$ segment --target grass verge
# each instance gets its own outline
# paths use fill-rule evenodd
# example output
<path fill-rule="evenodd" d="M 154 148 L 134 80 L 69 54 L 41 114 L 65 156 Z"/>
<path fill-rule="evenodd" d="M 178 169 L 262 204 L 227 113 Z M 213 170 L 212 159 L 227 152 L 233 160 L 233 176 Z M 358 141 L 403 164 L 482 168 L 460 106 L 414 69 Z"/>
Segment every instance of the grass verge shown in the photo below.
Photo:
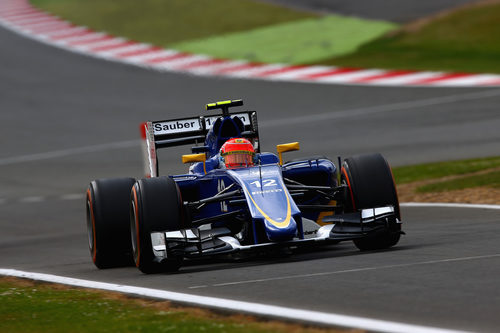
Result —
<path fill-rule="evenodd" d="M 285 8 L 270 4 L 248 0 L 154 0 L 57 0 L 31 0 L 32 4 L 71 21 L 79 25 L 84 25 L 98 31 L 104 31 L 116 35 L 161 46 L 167 46 L 180 41 L 203 38 L 233 32 L 245 31 L 265 26 L 318 17 L 317 15 Z"/>
<path fill-rule="evenodd" d="M 112 293 L 94 290 L 80 289 L 59 285 L 40 283 L 34 281 L 0 277 L 0 331 L 5 332 L 159 332 L 284 332 L 340 332 L 332 330 L 312 328 L 299 325 L 282 323 L 271 321 L 267 322 L 257 321 L 253 317 L 238 315 L 224 316 L 215 314 L 207 310 L 175 307 L 168 302 L 132 298 L 116 293 Z"/>
<path fill-rule="evenodd" d="M 412 166 L 408 166 L 398 167 L 393 169 L 395 180 L 397 184 L 402 184 L 425 180 L 441 178 L 448 176 L 461 176 L 482 171 L 494 169 L 500 167 L 500 156 L 494 157 L 476 159 L 470 159 L 458 161 L 454 161 L 431 163 Z"/>
<path fill-rule="evenodd" d="M 321 63 L 330 65 L 408 70 L 440 70 L 464 72 L 485 72 L 500 73 L 500 24 L 500 1 L 488 1 L 480 5 L 471 5 L 435 18 L 415 23 L 404 28 L 393 34 L 384 36 L 365 44 L 352 54 L 321 61 Z"/>
<path fill-rule="evenodd" d="M 497 171 L 491 171 L 483 174 L 461 177 L 457 179 L 442 181 L 421 186 L 417 187 L 417 191 L 422 193 L 431 192 L 437 192 L 452 191 L 461 190 L 469 188 L 482 187 L 488 187 L 500 189 L 500 171 L 496 170 Z"/>
<path fill-rule="evenodd" d="M 397 27 L 397 25 L 383 21 L 366 20 L 349 17 L 331 15 L 319 18 L 295 21 L 231 34 L 227 34 L 199 40 L 192 40 L 171 45 L 175 49 L 195 53 L 202 53 L 221 58 L 242 59 L 256 62 L 273 63 L 301 64 L 316 61 L 353 52 L 361 45 Z"/>
<path fill-rule="evenodd" d="M 500 0 L 488 0 L 483 3 L 469 5 L 442 15 L 411 24 L 395 32 L 376 38 L 388 30 L 390 26 L 370 28 L 371 21 L 363 20 L 353 28 L 347 21 L 327 26 L 322 30 L 310 30 L 301 28 L 313 19 L 318 28 L 326 21 L 317 15 L 249 0 L 213 0 L 209 1 L 191 0 L 143 0 L 139 2 L 134 0 L 31 0 L 33 4 L 81 25 L 86 25 L 94 29 L 161 46 L 176 46 L 182 50 L 212 55 L 217 57 L 245 59 L 253 61 L 315 64 L 351 67 L 380 68 L 406 70 L 435 70 L 439 71 L 500 73 Z M 310 36 L 310 44 L 303 40 Z M 359 39 L 360 30 L 365 37 Z"/>
<path fill-rule="evenodd" d="M 500 204 L 500 156 L 487 158 L 424 164 L 423 165 L 399 167 L 393 169 L 394 174 L 398 189 L 399 198 L 401 202 L 452 202 L 469 203 Z"/>
<path fill-rule="evenodd" d="M 97 31 L 106 31 L 112 34 L 192 53 L 205 54 L 220 58 L 239 59 L 261 62 L 298 64 L 312 62 L 353 52 L 361 45 L 397 27 L 394 23 L 339 16 L 321 16 L 258 1 L 244 0 L 167 0 L 122 0 L 118 1 L 82 0 L 30 0 L 34 5 L 65 18 L 77 24 L 88 26 Z"/>

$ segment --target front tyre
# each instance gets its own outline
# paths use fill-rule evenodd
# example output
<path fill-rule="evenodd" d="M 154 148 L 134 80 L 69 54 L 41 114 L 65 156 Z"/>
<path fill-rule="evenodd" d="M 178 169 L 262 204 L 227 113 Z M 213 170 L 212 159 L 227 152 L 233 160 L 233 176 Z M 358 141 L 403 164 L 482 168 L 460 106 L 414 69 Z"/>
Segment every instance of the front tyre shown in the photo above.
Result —
<path fill-rule="evenodd" d="M 376 153 L 372 154 L 360 155 L 348 158 L 344 162 L 342 170 L 342 181 L 348 188 L 345 199 L 346 203 L 345 207 L 348 212 L 369 208 L 388 206 L 394 207 L 396 217 L 389 221 L 387 229 L 381 232 L 368 237 L 354 240 L 354 244 L 362 251 L 369 250 L 385 249 L 396 245 L 400 239 L 401 225 L 396 219 L 400 219 L 400 211 L 397 193 L 392 173 L 389 165 L 385 159 L 381 154 Z"/>
<path fill-rule="evenodd" d="M 160 232 L 178 230 L 182 228 L 182 201 L 180 196 L 180 192 L 177 185 L 173 179 L 166 177 L 155 177 L 137 181 L 133 186 L 131 194 L 130 217 L 130 231 L 134 261 L 140 271 L 147 274 L 167 271 L 170 272 L 176 271 L 180 268 L 182 261 L 182 257 L 170 254 L 168 258 L 164 259 L 160 262 L 154 254 L 151 241 L 151 233 L 156 231 Z"/>
<path fill-rule="evenodd" d="M 135 181 L 133 178 L 112 178 L 110 179 L 100 179 L 91 182 L 86 193 L 86 207 L 87 227 L 90 253 L 92 260 L 96 267 L 101 269 L 115 267 L 129 266 L 133 264 L 131 247 L 130 242 L 129 218 L 130 192 Z"/>

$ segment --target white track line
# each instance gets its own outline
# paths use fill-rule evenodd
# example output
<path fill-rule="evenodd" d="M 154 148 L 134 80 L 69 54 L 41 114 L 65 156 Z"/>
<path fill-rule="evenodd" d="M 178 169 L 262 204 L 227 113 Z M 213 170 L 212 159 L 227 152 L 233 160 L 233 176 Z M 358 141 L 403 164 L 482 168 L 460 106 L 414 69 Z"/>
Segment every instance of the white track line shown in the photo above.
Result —
<path fill-rule="evenodd" d="M 42 202 L 46 199 L 44 197 L 40 196 L 29 196 L 31 197 L 27 197 L 20 199 L 21 204 L 22 203 L 37 203 Z"/>
<path fill-rule="evenodd" d="M 226 299 L 188 294 L 155 289 L 122 285 L 71 278 L 47 274 L 28 272 L 11 269 L 0 269 L 0 275 L 16 277 L 80 287 L 98 289 L 173 301 L 193 305 L 238 312 L 242 312 L 257 315 L 318 324 L 354 328 L 372 331 L 392 333 L 459 333 L 460 331 L 416 325 L 373 319 L 330 313 L 306 310 Z"/>
<path fill-rule="evenodd" d="M 96 145 L 52 151 L 48 152 L 25 155 L 3 158 L 0 159 L 0 166 L 12 165 L 13 164 L 37 161 L 55 158 L 59 158 L 64 157 L 86 153 L 91 153 L 109 150 L 112 149 L 122 149 L 140 146 L 142 140 L 132 140 L 126 141 L 116 142 L 105 144 Z"/>
<path fill-rule="evenodd" d="M 73 194 L 69 194 L 61 195 L 60 198 L 62 200 L 80 200 L 84 198 L 85 196 L 84 194 L 80 193 L 71 193 Z"/>
<path fill-rule="evenodd" d="M 329 112 L 318 114 L 311 114 L 302 116 L 285 118 L 266 121 L 258 125 L 261 127 L 268 127 L 294 125 L 315 122 L 320 122 L 328 120 L 348 118 L 357 117 L 388 112 L 404 110 L 415 108 L 426 107 L 445 104 L 479 99 L 496 97 L 500 96 L 500 90 L 495 89 L 493 90 L 487 90 L 463 94 L 451 95 L 411 101 L 400 102 L 389 104 L 365 107 L 354 109 Z"/>
<path fill-rule="evenodd" d="M 438 264 L 444 263 L 464 261 L 499 258 L 500 254 L 492 254 L 490 255 L 474 256 L 468 257 L 452 258 L 420 262 L 401 264 L 367 267 L 343 270 L 326 272 L 322 272 L 306 274 L 282 276 L 267 278 L 248 280 L 236 281 L 206 285 L 191 286 L 190 289 L 197 289 L 209 287 L 219 287 L 237 285 L 250 284 L 273 281 L 293 279 L 300 279 L 321 276 L 325 276 L 350 273 L 381 270 L 399 268 L 405 268 L 415 266 Z"/>
<path fill-rule="evenodd" d="M 500 96 L 500 89 L 475 92 L 466 94 L 452 95 L 426 99 L 388 104 L 362 108 L 317 114 L 264 121 L 258 125 L 262 128 L 277 126 L 301 124 L 336 119 L 358 117 L 368 115 L 395 111 L 421 107 L 425 107 L 450 103 L 486 98 L 490 98 Z M 4 158 L 0 158 L 0 166 L 63 157 L 85 153 L 89 153 L 112 149 L 119 149 L 139 146 L 141 140 L 131 140 L 118 142 L 53 151 Z M 162 55 L 171 55 L 177 53 L 166 52 Z"/>
<path fill-rule="evenodd" d="M 413 202 L 408 202 L 406 203 L 401 203 L 400 206 L 405 207 L 425 207 L 452 208 L 466 208 L 487 209 L 500 210 L 500 205 L 486 204 L 479 204 L 457 203 L 435 203 Z"/>

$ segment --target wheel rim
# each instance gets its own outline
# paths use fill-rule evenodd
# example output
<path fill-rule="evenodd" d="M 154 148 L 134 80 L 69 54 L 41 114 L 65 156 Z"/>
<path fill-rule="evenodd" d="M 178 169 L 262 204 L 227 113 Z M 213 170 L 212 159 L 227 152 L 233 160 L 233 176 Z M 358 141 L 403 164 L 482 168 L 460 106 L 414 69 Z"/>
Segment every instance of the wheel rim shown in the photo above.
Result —
<path fill-rule="evenodd" d="M 137 263 L 138 261 L 138 248 L 137 239 L 138 235 L 137 231 L 137 227 L 136 222 L 137 224 L 136 218 L 137 214 L 136 213 L 136 207 L 135 202 L 133 199 L 131 205 L 130 223 L 131 239 L 132 249 L 134 257 L 135 262 Z"/>
<path fill-rule="evenodd" d="M 89 247 L 89 248 L 92 254 L 93 253 L 94 245 L 94 229 L 93 225 L 91 207 L 90 201 L 88 198 L 86 203 L 87 221 L 87 228 Z"/>

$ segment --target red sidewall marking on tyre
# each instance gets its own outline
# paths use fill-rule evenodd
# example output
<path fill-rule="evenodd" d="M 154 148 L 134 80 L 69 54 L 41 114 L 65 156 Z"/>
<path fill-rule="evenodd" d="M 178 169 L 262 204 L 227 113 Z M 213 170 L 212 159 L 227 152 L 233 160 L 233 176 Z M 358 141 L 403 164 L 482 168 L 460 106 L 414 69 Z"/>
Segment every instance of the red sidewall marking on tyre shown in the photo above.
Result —
<path fill-rule="evenodd" d="M 87 199 L 89 203 L 90 214 L 92 223 L 92 231 L 93 239 L 92 243 L 93 243 L 92 253 L 92 257 L 94 264 L 96 261 L 96 242 L 95 223 L 95 219 L 93 207 L 92 198 L 90 189 L 87 189 Z"/>
<path fill-rule="evenodd" d="M 348 185 L 351 198 L 354 211 L 356 208 L 353 193 L 350 181 L 346 171 L 344 167 L 342 167 L 342 172 L 344 175 L 346 179 Z"/>
<path fill-rule="evenodd" d="M 137 194 L 135 186 L 133 186 L 132 189 L 135 205 L 135 210 L 134 215 L 135 213 L 135 219 L 136 237 L 136 246 L 137 256 L 135 264 L 136 262 L 136 267 L 139 267 L 140 259 L 140 247 L 139 226 L 139 219 L 138 212 L 139 208 L 138 207 L 138 203 Z"/>

